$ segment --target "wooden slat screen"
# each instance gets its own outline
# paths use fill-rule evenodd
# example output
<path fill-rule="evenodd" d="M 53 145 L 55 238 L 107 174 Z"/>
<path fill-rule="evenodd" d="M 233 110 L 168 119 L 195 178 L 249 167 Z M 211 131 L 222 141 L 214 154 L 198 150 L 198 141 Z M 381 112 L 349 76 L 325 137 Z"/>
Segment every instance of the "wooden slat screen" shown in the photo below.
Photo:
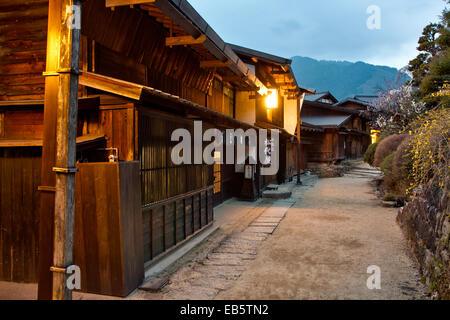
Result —
<path fill-rule="evenodd" d="M 150 261 L 184 241 L 210 224 L 213 220 L 213 166 L 203 164 L 199 165 L 188 164 L 176 165 L 171 161 L 171 152 L 176 143 L 171 141 L 171 134 L 175 129 L 182 128 L 189 130 L 193 138 L 193 122 L 180 119 L 159 117 L 139 112 L 139 155 L 141 170 L 141 180 L 143 215 L 144 239 L 144 261 Z"/>

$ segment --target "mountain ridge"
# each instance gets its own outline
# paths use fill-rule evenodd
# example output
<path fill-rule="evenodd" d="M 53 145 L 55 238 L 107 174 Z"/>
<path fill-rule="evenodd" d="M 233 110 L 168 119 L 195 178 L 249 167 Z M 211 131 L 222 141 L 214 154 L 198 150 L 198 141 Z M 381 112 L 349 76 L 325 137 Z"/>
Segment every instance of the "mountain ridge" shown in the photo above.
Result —
<path fill-rule="evenodd" d="M 380 90 L 395 89 L 402 85 L 407 81 L 411 79 L 409 75 L 397 69 L 392 67 L 369 64 L 361 61 L 353 62 L 346 61 L 318 60 L 308 57 L 296 56 L 292 58 L 292 69 L 300 86 L 320 92 L 329 91 L 339 100 L 358 95 L 376 95 Z"/>

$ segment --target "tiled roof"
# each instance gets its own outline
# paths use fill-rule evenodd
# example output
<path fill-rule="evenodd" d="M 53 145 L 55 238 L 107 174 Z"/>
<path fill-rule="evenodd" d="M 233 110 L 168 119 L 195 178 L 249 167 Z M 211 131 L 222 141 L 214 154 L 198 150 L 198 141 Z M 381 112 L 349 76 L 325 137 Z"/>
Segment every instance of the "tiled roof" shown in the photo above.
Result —
<path fill-rule="evenodd" d="M 316 126 L 325 127 L 339 127 L 342 125 L 352 117 L 351 115 L 329 116 L 325 115 L 323 116 L 312 116 L 302 117 L 302 121 Z"/>

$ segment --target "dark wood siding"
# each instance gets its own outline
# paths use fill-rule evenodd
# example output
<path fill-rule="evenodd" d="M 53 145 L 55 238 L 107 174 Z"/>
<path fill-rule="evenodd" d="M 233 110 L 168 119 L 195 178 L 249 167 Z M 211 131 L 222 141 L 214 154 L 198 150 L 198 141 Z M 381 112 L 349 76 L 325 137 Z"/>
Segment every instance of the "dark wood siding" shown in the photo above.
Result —
<path fill-rule="evenodd" d="M 37 282 L 39 227 L 39 194 L 37 190 L 40 182 L 41 148 L 0 148 L 0 280 L 19 282 Z"/>
<path fill-rule="evenodd" d="M 144 257 L 145 261 L 149 262 L 156 259 L 160 256 L 165 254 L 194 235 L 202 230 L 213 222 L 213 187 L 210 187 L 192 192 L 147 206 L 143 207 L 144 251 Z"/>
<path fill-rule="evenodd" d="M 121 296 L 126 296 L 140 284 L 144 277 L 143 245 L 142 240 L 142 221 L 139 188 L 139 166 L 137 162 L 101 163 L 78 164 L 79 171 L 76 175 L 76 203 L 74 253 L 74 262 L 80 267 L 82 274 L 82 291 L 91 293 Z"/>
<path fill-rule="evenodd" d="M 209 82 L 212 78 L 212 71 L 200 68 L 201 57 L 190 48 L 181 46 L 169 48 L 165 44 L 165 37 L 169 35 L 169 31 L 143 11 L 130 8 L 126 6 L 118 7 L 113 11 L 105 7 L 104 1 L 88 1 L 83 4 L 83 12 L 82 27 L 83 33 L 87 38 L 88 44 L 94 42 L 94 58 L 92 71 L 105 75 L 153 87 L 165 92 L 173 94 L 201 105 L 205 105 Z"/>
<path fill-rule="evenodd" d="M 48 0 L 29 0 L 25 1 L 7 0 L 1 0 L 0 6 L 0 100 L 42 99 L 44 94 L 44 78 L 42 74 L 45 68 L 46 52 L 47 24 L 48 4 Z"/>

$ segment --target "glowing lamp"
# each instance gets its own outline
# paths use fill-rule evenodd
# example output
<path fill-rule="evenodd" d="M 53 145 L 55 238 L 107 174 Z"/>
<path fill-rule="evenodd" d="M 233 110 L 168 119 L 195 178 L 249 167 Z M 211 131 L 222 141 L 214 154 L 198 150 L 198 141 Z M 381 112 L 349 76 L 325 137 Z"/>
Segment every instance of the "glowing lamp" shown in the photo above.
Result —
<path fill-rule="evenodd" d="M 277 90 L 275 89 L 269 89 L 268 91 L 268 95 L 266 98 L 266 105 L 267 109 L 274 109 L 278 108 L 278 99 Z"/>

